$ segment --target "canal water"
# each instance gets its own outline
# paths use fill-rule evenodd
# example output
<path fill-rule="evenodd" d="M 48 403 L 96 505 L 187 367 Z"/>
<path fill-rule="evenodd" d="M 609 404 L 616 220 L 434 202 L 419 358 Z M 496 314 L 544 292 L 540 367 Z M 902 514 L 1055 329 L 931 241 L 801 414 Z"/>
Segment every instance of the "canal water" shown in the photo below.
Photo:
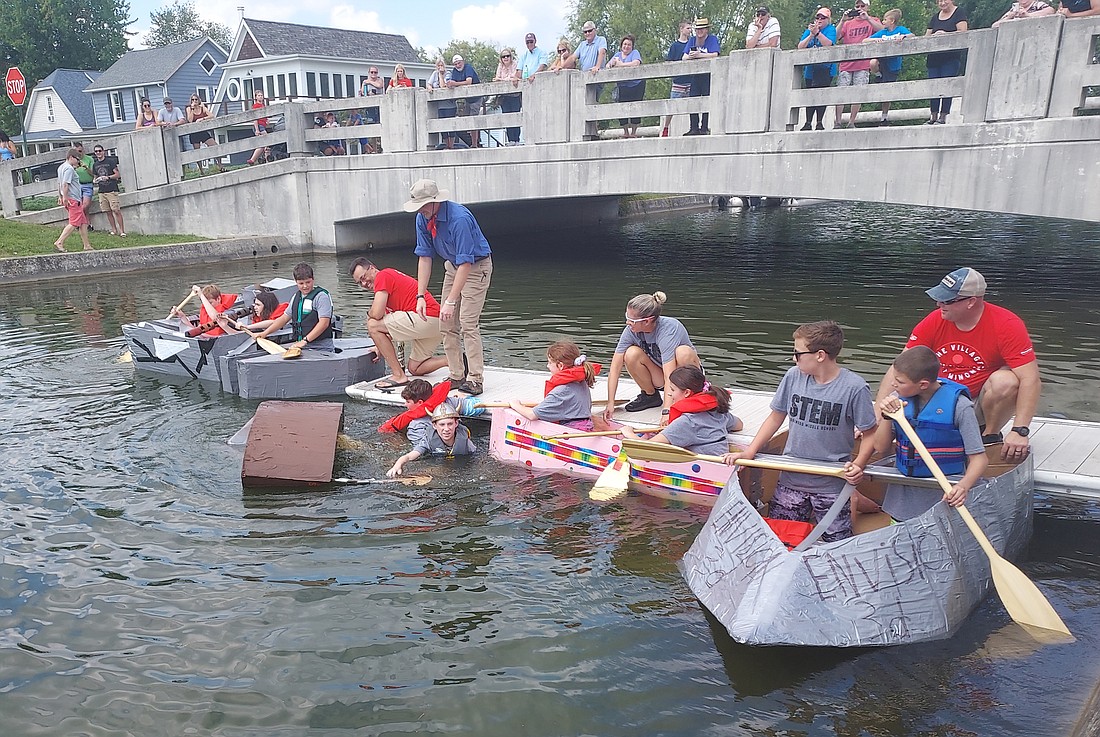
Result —
<path fill-rule="evenodd" d="M 1026 569 L 1078 637 L 1074 644 L 1039 646 L 1011 623 L 995 596 L 987 599 L 951 640 L 892 649 L 826 650 L 738 647 L 702 612 L 675 567 L 705 520 L 705 511 L 634 496 L 604 507 L 587 500 L 588 483 L 557 476 L 531 477 L 478 456 L 461 463 L 420 462 L 409 470 L 436 478 L 425 488 L 386 484 L 250 493 L 239 486 L 241 455 L 224 441 L 249 419 L 257 403 L 223 395 L 216 386 L 151 378 L 120 362 L 122 323 L 167 313 L 193 283 L 215 281 L 228 288 L 289 274 L 294 260 L 279 259 L 0 288 L 0 494 L 0 711 L 4 735 L 388 735 L 416 733 L 474 735 L 1051 735 L 1072 733 L 1100 677 L 1100 507 L 1041 498 Z M 595 359 L 608 360 L 628 297 L 660 289 L 669 294 L 665 312 L 686 322 L 714 380 L 752 389 L 772 389 L 789 363 L 791 330 L 800 322 L 833 317 L 847 332 L 843 362 L 875 383 L 916 322 L 934 306 L 922 292 L 959 264 L 979 267 L 990 283 L 989 299 L 1021 313 L 1033 333 L 1045 382 L 1040 414 L 1100 421 L 1100 227 L 971 213 L 830 204 L 767 212 L 699 212 L 493 240 L 496 273 L 483 324 L 488 360 L 495 365 L 540 368 L 549 342 L 571 336 Z M 364 446 L 338 454 L 337 475 L 377 479 L 404 447 L 398 438 L 373 433 L 385 411 L 348 401 L 345 430 Z M 317 257 L 317 273 L 355 334 L 370 299 L 345 275 L 350 258 Z M 415 270 L 408 251 L 376 253 L 379 264 Z"/>

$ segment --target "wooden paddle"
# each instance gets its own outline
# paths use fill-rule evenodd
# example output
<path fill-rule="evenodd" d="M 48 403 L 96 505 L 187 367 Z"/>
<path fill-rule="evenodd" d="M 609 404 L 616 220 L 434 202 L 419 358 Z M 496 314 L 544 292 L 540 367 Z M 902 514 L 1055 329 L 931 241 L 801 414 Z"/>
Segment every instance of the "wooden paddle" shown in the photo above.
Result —
<path fill-rule="evenodd" d="M 165 319 L 169 319 L 174 316 L 175 313 L 180 310 L 192 300 L 195 296 L 194 292 L 189 292 L 185 299 L 178 304 L 169 314 Z"/>
<path fill-rule="evenodd" d="M 610 501 L 620 496 L 626 492 L 629 483 L 631 467 L 629 459 L 621 453 L 616 459 L 610 462 L 597 479 L 589 493 L 590 498 L 596 501 Z"/>
<path fill-rule="evenodd" d="M 998 554 L 965 505 L 959 505 L 956 509 L 988 557 L 994 584 L 999 596 L 1012 619 L 1020 624 L 1050 630 L 1072 636 L 1067 628 L 1049 602 L 1037 587 L 1022 571 Z M 883 412 L 902 429 L 945 493 L 952 491 L 952 485 L 904 415 L 904 408 L 893 412 Z"/>
<path fill-rule="evenodd" d="M 474 405 L 477 408 L 507 408 L 512 405 L 508 402 L 482 402 Z M 536 407 L 540 402 L 521 402 L 520 405 L 527 407 Z M 606 404 L 608 400 L 592 400 L 592 404 Z M 625 399 L 616 399 L 615 404 L 620 404 L 630 401 Z"/>
<path fill-rule="evenodd" d="M 570 433 L 564 433 L 542 436 L 548 439 L 567 439 L 588 437 L 611 436 L 622 435 L 624 431 L 620 430 L 593 431 Z M 632 429 L 639 433 L 657 433 L 664 429 L 660 427 L 645 428 L 641 427 L 637 427 Z"/>
<path fill-rule="evenodd" d="M 724 463 L 723 456 L 717 456 L 698 454 L 684 448 L 663 443 L 629 438 L 624 438 L 623 447 L 629 457 L 641 460 L 664 462 L 686 462 L 694 460 L 701 460 L 719 463 Z M 792 472 L 839 477 L 844 477 L 844 469 L 840 467 L 794 463 L 774 458 L 756 458 L 752 459 L 736 459 L 736 465 Z"/>
<path fill-rule="evenodd" d="M 430 475 L 411 475 L 408 476 L 392 478 L 370 479 L 336 478 L 332 479 L 333 482 L 351 485 L 382 484 L 391 484 L 396 483 L 411 486 L 423 486 L 431 482 L 434 478 Z"/>

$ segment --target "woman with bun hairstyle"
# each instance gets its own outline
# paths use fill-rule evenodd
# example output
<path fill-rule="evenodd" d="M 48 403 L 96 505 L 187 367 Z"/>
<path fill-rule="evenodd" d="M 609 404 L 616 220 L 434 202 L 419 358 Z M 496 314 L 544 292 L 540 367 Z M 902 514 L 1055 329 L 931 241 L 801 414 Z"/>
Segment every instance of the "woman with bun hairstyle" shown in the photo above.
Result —
<path fill-rule="evenodd" d="M 510 405 L 515 412 L 528 419 L 552 422 L 583 431 L 593 430 L 591 389 L 595 384 L 595 378 L 602 366 L 591 363 L 575 344 L 569 341 L 557 341 L 547 349 L 547 370 L 552 374 L 545 384 L 544 399 L 533 408 L 527 407 L 517 400 L 511 400 Z"/>
<path fill-rule="evenodd" d="M 666 422 L 672 400 L 666 395 L 662 401 L 661 391 L 667 384 L 668 377 L 679 366 L 701 366 L 700 359 L 684 325 L 676 319 L 662 315 L 662 307 L 667 298 L 664 292 L 658 291 L 651 294 L 641 294 L 627 302 L 625 318 L 627 324 L 619 339 L 608 374 L 608 401 L 603 414 L 604 421 L 609 423 L 613 414 L 618 380 L 624 367 L 641 390 L 640 394 L 625 406 L 625 411 L 634 412 L 662 406 L 662 425 Z"/>
<path fill-rule="evenodd" d="M 729 393 L 723 388 L 712 386 L 701 369 L 695 366 L 685 366 L 675 369 L 670 375 L 666 393 L 672 401 L 668 425 L 649 440 L 680 446 L 697 454 L 718 455 L 729 453 L 728 433 L 740 431 L 743 427 L 742 420 L 729 413 L 730 405 Z M 639 437 L 629 426 L 622 426 L 621 430 L 626 437 Z"/>

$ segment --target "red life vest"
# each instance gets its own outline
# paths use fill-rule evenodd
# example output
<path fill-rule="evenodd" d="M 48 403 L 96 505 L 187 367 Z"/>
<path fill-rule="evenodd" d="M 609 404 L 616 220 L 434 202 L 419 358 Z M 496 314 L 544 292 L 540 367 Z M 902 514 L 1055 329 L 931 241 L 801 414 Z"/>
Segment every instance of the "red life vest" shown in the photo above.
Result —
<path fill-rule="evenodd" d="M 688 413 L 695 413 L 713 410 L 717 409 L 717 400 L 712 394 L 699 392 L 691 395 L 674 403 L 670 406 L 669 419 L 670 423 L 683 414 Z"/>
<path fill-rule="evenodd" d="M 378 432 L 402 432 L 407 429 L 413 420 L 427 416 L 440 404 L 445 401 L 450 390 L 449 380 L 435 385 L 429 398 L 422 404 L 407 410 L 388 420 L 378 427 Z"/>
<path fill-rule="evenodd" d="M 556 386 L 563 386 L 575 382 L 582 382 L 586 381 L 584 365 L 568 367 L 551 375 L 544 385 L 544 397 L 550 393 Z M 598 375 L 602 369 L 602 365 L 597 363 L 592 364 L 594 375 Z"/>

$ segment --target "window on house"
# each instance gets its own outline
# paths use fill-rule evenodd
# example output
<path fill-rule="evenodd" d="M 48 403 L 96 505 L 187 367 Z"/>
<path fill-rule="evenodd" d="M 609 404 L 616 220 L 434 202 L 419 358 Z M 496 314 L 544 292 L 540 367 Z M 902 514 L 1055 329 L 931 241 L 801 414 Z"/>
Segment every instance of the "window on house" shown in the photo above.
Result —
<path fill-rule="evenodd" d="M 355 79 L 355 75 L 345 75 L 345 92 L 347 97 L 355 97 L 358 89 Z"/>
<path fill-rule="evenodd" d="M 255 84 L 253 83 L 259 80 L 254 80 L 250 78 L 245 78 L 243 85 L 243 94 L 242 98 L 246 104 L 246 109 L 250 109 L 254 96 L 254 90 L 261 89 L 261 85 Z"/>
<path fill-rule="evenodd" d="M 265 94 L 268 99 L 275 97 L 276 89 L 274 76 L 267 76 L 265 84 Z"/>
<path fill-rule="evenodd" d="M 287 94 L 287 78 L 285 74 L 281 74 L 277 76 L 278 90 L 278 97 L 286 99 Z"/>
<path fill-rule="evenodd" d="M 202 102 L 207 103 L 211 100 L 210 90 L 211 91 L 209 87 L 196 87 L 196 94 Z"/>
<path fill-rule="evenodd" d="M 204 70 L 208 76 L 213 74 L 218 65 L 216 60 L 207 52 L 200 61 L 199 64 Z"/>
<path fill-rule="evenodd" d="M 331 76 L 325 72 L 320 75 L 320 97 L 325 98 L 330 98 L 330 80 Z"/>
<path fill-rule="evenodd" d="M 344 97 L 343 90 L 343 76 L 337 74 L 333 76 L 333 97 L 340 98 Z"/>
<path fill-rule="evenodd" d="M 297 73 L 289 73 L 288 77 L 289 85 L 289 96 L 293 98 L 298 96 Z"/>
<path fill-rule="evenodd" d="M 108 99 L 111 122 L 116 123 L 121 122 L 125 120 L 125 112 L 123 102 L 123 98 L 121 92 L 116 90 L 109 93 Z"/>
<path fill-rule="evenodd" d="M 317 97 L 317 86 L 316 73 L 312 72 L 306 72 L 306 93 L 307 97 Z"/>
<path fill-rule="evenodd" d="M 141 100 L 144 98 L 148 98 L 147 88 L 143 87 L 140 87 L 133 90 L 134 100 L 135 117 L 137 117 L 137 113 L 141 110 Z"/>
<path fill-rule="evenodd" d="M 52 96 L 46 96 L 47 109 L 48 121 L 52 123 L 54 120 L 54 113 L 52 100 Z"/>

